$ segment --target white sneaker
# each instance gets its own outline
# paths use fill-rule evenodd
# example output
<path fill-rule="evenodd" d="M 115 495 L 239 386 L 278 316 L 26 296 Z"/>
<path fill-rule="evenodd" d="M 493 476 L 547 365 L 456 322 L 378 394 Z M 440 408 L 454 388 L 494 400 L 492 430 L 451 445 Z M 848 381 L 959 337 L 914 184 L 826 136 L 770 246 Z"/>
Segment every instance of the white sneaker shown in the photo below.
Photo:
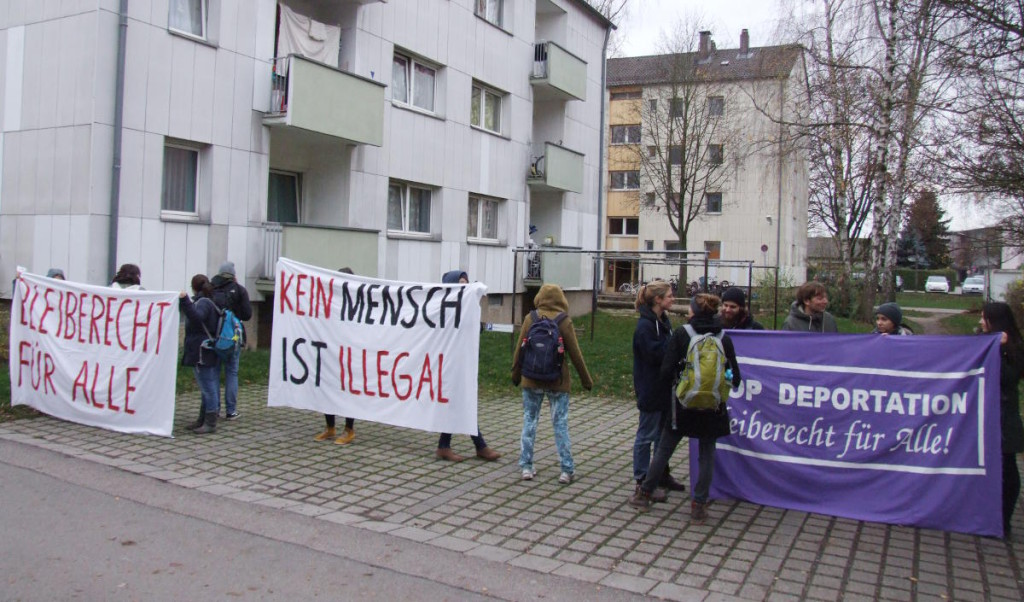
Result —
<path fill-rule="evenodd" d="M 533 480 L 536 474 L 535 470 L 531 469 L 523 469 L 522 472 L 521 478 L 525 481 Z"/>
<path fill-rule="evenodd" d="M 559 477 L 558 481 L 562 484 L 571 484 L 574 479 L 574 473 L 562 472 Z"/>

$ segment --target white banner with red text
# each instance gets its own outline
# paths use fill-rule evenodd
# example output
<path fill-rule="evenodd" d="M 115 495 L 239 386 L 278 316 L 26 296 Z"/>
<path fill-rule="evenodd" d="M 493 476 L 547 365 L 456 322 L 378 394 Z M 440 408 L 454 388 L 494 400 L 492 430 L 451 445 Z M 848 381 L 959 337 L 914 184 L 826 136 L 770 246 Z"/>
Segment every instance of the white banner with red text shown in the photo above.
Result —
<path fill-rule="evenodd" d="M 282 258 L 277 262 L 268 399 L 268 406 L 284 406 L 422 430 L 476 435 L 477 431 L 477 384 L 480 329 L 480 302 L 487 289 L 482 283 L 460 284 L 417 283 L 390 281 L 340 273 Z"/>
<path fill-rule="evenodd" d="M 52 416 L 73 422 L 124 432 L 172 436 L 178 347 L 179 317 L 177 293 L 120 289 L 77 283 L 21 272 L 16 280 L 11 310 L 9 363 L 11 384 L 11 405 L 27 405 Z"/>

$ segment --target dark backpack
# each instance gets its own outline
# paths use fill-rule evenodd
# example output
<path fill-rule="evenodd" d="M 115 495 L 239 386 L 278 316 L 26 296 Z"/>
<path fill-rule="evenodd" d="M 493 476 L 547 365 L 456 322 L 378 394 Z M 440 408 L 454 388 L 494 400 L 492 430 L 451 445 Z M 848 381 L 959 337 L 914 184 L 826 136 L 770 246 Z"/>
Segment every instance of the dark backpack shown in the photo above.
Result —
<path fill-rule="evenodd" d="M 243 342 L 243 329 L 242 324 L 232 310 L 219 307 L 213 300 L 207 299 L 214 305 L 218 314 L 218 322 L 215 334 L 210 332 L 204 323 L 203 328 L 208 338 L 202 343 L 201 347 L 213 350 L 222 361 L 226 361 L 239 352 Z"/>
<path fill-rule="evenodd" d="M 564 354 L 564 344 L 559 329 L 559 323 L 567 317 L 565 313 L 561 312 L 552 319 L 540 315 L 534 309 L 531 313 L 532 322 L 529 329 L 522 339 L 520 349 L 520 364 L 522 376 L 538 382 L 556 382 L 561 379 Z"/>

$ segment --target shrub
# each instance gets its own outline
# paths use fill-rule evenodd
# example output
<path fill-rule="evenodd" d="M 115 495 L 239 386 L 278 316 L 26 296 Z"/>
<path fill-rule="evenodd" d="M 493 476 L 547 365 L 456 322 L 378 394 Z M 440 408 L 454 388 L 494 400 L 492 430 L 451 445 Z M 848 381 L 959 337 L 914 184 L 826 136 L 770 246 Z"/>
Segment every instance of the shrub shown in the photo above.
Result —
<path fill-rule="evenodd" d="M 1024 280 L 1016 280 L 1008 285 L 1004 294 L 1004 298 L 1010 307 L 1019 328 L 1024 327 Z"/>

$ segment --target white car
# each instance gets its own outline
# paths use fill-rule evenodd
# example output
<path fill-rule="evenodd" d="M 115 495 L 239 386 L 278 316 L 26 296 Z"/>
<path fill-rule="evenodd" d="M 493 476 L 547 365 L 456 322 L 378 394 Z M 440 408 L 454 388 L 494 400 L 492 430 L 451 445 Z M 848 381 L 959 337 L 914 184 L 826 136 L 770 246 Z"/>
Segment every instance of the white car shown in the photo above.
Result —
<path fill-rule="evenodd" d="M 927 278 L 925 286 L 925 292 L 929 293 L 934 292 L 949 293 L 950 288 L 949 283 L 946 277 L 938 275 L 932 275 Z"/>
<path fill-rule="evenodd" d="M 965 295 L 970 294 L 984 294 L 985 283 L 983 276 L 972 276 L 965 279 L 962 285 L 961 294 Z"/>

